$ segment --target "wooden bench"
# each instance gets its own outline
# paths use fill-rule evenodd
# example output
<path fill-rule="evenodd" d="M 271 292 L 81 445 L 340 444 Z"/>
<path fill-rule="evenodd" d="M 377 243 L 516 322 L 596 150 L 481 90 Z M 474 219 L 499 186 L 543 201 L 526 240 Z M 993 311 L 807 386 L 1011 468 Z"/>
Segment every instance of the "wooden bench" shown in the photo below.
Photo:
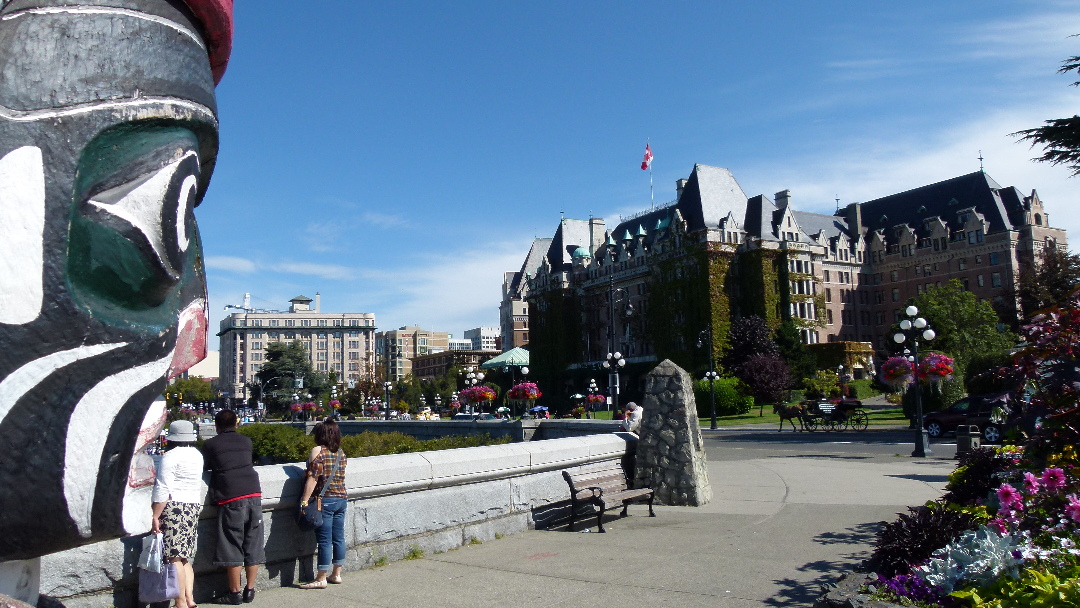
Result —
<path fill-rule="evenodd" d="M 603 515 L 607 509 L 621 504 L 623 508 L 620 517 L 626 517 L 628 505 L 632 502 L 648 501 L 649 517 L 656 517 L 653 508 L 654 490 L 650 488 L 630 489 L 625 470 L 617 462 L 602 468 L 576 473 L 563 470 L 563 475 L 569 485 L 571 497 L 571 514 L 569 527 L 570 531 L 575 531 L 578 508 L 582 503 L 589 503 L 598 507 L 597 526 L 600 533 L 606 532 L 603 526 Z"/>

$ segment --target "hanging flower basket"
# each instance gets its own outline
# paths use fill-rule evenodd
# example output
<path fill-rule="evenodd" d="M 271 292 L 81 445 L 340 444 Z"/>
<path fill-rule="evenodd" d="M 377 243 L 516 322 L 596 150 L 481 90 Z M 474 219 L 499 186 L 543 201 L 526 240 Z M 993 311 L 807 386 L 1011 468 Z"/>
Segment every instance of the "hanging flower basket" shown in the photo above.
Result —
<path fill-rule="evenodd" d="M 462 404 L 458 401 L 452 401 L 449 405 L 450 408 L 454 410 L 460 409 L 461 405 Z"/>
<path fill-rule="evenodd" d="M 303 408 L 303 406 L 299 403 L 295 403 L 290 406 L 291 411 L 296 412 L 300 412 Z"/>
<path fill-rule="evenodd" d="M 954 370 L 954 359 L 946 355 L 942 354 L 932 353 L 923 358 L 920 364 L 918 372 L 919 379 L 924 380 L 935 384 L 952 377 Z"/>
<path fill-rule="evenodd" d="M 317 404 L 313 402 L 307 402 L 303 404 L 303 407 L 304 411 L 315 411 L 317 408 Z"/>
<path fill-rule="evenodd" d="M 591 405 L 598 405 L 606 403 L 606 397 L 601 394 L 591 394 L 587 396 L 587 402 Z"/>
<path fill-rule="evenodd" d="M 334 399 L 329 402 L 329 406 L 336 410 L 336 409 L 340 409 L 342 403 L 338 400 Z"/>
<path fill-rule="evenodd" d="M 473 403 L 488 402 L 495 400 L 496 396 L 494 390 L 486 386 L 479 385 L 470 387 L 463 390 L 458 395 Z"/>
<path fill-rule="evenodd" d="M 508 398 L 514 400 L 523 400 L 534 401 L 543 395 L 536 384 L 531 382 L 524 382 L 513 386 L 508 393 Z"/>
<path fill-rule="evenodd" d="M 913 371 L 913 364 L 905 357 L 899 356 L 889 357 L 889 359 L 881 365 L 881 377 L 883 382 L 895 390 L 900 389 L 912 383 L 914 378 Z"/>

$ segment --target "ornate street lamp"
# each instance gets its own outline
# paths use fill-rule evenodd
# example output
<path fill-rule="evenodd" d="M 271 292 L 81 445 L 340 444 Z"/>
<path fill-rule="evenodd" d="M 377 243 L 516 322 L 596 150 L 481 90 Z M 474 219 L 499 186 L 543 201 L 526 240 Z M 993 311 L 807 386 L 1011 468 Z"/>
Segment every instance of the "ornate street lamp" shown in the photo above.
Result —
<path fill-rule="evenodd" d="M 900 321 L 900 331 L 893 335 L 893 340 L 898 344 L 910 343 L 913 363 L 913 370 L 916 375 L 915 392 L 915 415 L 914 422 L 916 423 L 915 448 L 912 453 L 912 457 L 925 457 L 931 454 L 928 435 L 923 422 L 923 413 L 921 393 L 921 388 L 917 377 L 919 365 L 919 339 L 930 341 L 935 340 L 936 334 L 924 318 L 918 316 L 918 308 L 912 305 L 905 308 L 905 314 L 910 318 Z"/>
<path fill-rule="evenodd" d="M 619 370 L 626 365 L 626 361 L 621 353 L 617 352 L 607 354 L 607 358 L 603 363 L 603 367 L 609 370 L 609 395 L 611 398 L 612 407 L 613 411 L 618 409 L 619 379 Z"/>
<path fill-rule="evenodd" d="M 384 419 L 389 421 L 390 417 L 390 396 L 393 385 L 393 383 L 389 381 L 385 381 L 383 386 L 384 388 Z"/>
<path fill-rule="evenodd" d="M 465 367 L 466 376 L 464 381 L 466 388 L 475 386 L 484 379 L 485 375 L 480 369 L 474 366 Z M 473 412 L 473 405 L 471 401 L 467 405 L 468 409 L 467 413 L 472 414 Z"/>
<path fill-rule="evenodd" d="M 710 328 L 699 332 L 697 347 L 707 346 L 709 355 L 709 370 L 705 375 L 705 379 L 709 381 L 710 391 L 711 419 L 710 430 L 717 430 L 717 419 L 715 401 L 715 389 L 714 382 L 720 376 L 715 370 L 715 359 L 713 345 L 713 336 L 711 326 Z"/>

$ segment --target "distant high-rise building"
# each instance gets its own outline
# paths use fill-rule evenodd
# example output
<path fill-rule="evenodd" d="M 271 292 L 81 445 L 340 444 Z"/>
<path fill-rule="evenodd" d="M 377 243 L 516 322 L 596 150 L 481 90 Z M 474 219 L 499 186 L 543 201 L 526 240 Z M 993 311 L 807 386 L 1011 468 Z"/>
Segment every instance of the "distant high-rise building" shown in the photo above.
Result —
<path fill-rule="evenodd" d="M 234 312 L 221 321 L 219 336 L 219 386 L 234 399 L 250 396 L 245 386 L 252 384 L 255 375 L 262 367 L 267 346 L 271 343 L 299 341 L 307 349 L 313 368 L 324 373 L 335 372 L 341 382 L 355 381 L 372 375 L 375 357 L 374 334 L 376 330 L 374 313 L 321 313 L 321 296 L 317 293 L 314 300 L 301 295 L 293 298 L 287 311 L 264 310 L 251 308 L 249 295 L 245 294 L 244 305 L 235 307 L 241 312 Z"/>
<path fill-rule="evenodd" d="M 392 381 L 397 381 L 412 373 L 412 358 L 430 353 L 449 350 L 449 333 L 425 330 L 415 326 L 404 326 L 398 329 L 375 334 L 376 348 L 379 363 Z"/>
<path fill-rule="evenodd" d="M 499 346 L 502 340 L 499 328 L 491 327 L 480 327 L 464 331 L 464 338 L 471 341 L 471 350 L 478 351 L 500 351 Z"/>

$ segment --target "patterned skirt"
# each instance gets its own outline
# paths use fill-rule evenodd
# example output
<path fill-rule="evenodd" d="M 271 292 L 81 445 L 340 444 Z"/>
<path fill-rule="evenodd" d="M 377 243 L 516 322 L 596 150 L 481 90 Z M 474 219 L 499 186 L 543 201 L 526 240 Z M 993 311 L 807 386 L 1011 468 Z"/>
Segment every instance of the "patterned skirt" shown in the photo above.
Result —
<path fill-rule="evenodd" d="M 184 503 L 168 501 L 160 518 L 160 526 L 163 534 L 164 556 L 166 560 L 173 558 L 180 558 L 192 561 L 196 551 L 198 519 L 202 509 L 202 505 L 194 503 Z"/>

